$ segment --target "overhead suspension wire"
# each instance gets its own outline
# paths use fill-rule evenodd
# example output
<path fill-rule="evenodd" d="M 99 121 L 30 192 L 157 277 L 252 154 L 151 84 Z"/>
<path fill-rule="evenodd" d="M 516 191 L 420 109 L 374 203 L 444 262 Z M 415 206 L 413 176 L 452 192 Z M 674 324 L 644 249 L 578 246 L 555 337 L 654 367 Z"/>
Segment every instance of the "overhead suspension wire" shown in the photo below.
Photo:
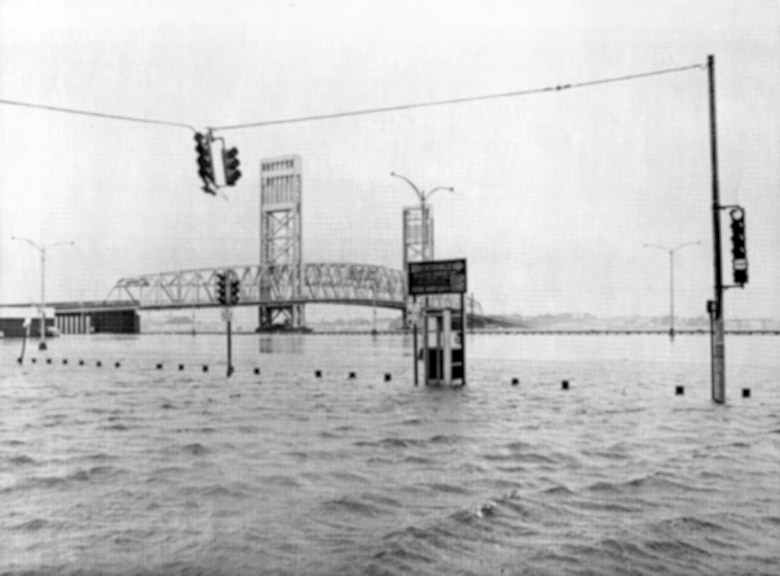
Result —
<path fill-rule="evenodd" d="M 694 69 L 707 69 L 703 63 L 686 66 L 595 80 L 508 92 L 398 105 L 343 112 L 246 123 L 210 128 L 211 131 L 223 131 L 291 124 L 383 113 L 474 102 L 517 97 L 582 88 L 610 83 L 622 82 L 681 72 Z M 122 115 L 88 111 L 48 105 L 1 99 L 0 104 L 11 105 L 100 118 L 185 128 L 197 132 L 193 125 L 177 122 L 134 117 Z"/>
<path fill-rule="evenodd" d="M 55 106 L 16 101 L 4 99 L 0 99 L 0 104 L 11 105 L 30 108 L 41 109 L 58 112 L 117 120 L 128 121 L 140 123 L 171 126 L 185 128 L 196 131 L 194 127 L 188 124 L 169 121 L 142 118 L 113 114 L 88 111 Z"/>
<path fill-rule="evenodd" d="M 212 127 L 213 131 L 224 131 L 316 121 L 407 110 L 490 100 L 525 96 L 535 94 L 581 88 L 610 83 L 629 81 L 655 76 L 676 73 L 694 69 L 706 69 L 705 64 L 696 64 L 686 66 L 603 79 L 558 85 L 548 87 L 509 92 L 441 100 L 383 107 L 344 112 L 248 123 L 216 127 Z"/>

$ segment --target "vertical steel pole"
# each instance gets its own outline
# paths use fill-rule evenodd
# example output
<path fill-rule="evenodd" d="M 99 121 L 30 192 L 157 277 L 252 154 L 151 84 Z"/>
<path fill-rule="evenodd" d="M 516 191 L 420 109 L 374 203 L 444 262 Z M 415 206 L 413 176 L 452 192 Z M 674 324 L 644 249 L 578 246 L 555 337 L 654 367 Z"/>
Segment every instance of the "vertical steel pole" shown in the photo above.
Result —
<path fill-rule="evenodd" d="M 233 371 L 232 360 L 232 341 L 231 343 L 232 329 L 231 322 L 229 319 L 227 322 L 227 377 L 231 376 Z"/>
<path fill-rule="evenodd" d="M 418 331 L 417 321 L 414 322 L 413 337 L 413 355 L 414 381 L 414 385 L 418 386 Z M 412 301 L 415 305 L 414 308 L 416 311 L 416 296 L 412 296 Z"/>
<path fill-rule="evenodd" d="M 460 297 L 461 313 L 461 333 L 460 331 L 461 338 L 462 368 L 463 374 L 462 381 L 462 385 L 466 386 L 466 325 L 467 317 L 465 303 L 465 294 L 461 293 Z"/>
<path fill-rule="evenodd" d="M 46 350 L 45 337 L 45 248 L 40 248 L 41 256 L 41 312 L 40 336 L 39 350 Z"/>
<path fill-rule="evenodd" d="M 424 197 L 421 197 L 420 202 L 421 226 L 421 248 L 420 261 L 426 261 L 426 231 L 425 208 L 425 202 Z"/>
<path fill-rule="evenodd" d="M 474 297 L 473 292 L 470 299 L 471 319 L 469 325 L 469 331 L 473 333 L 474 329 Z"/>
<path fill-rule="evenodd" d="M 29 334 L 31 322 L 26 324 L 23 336 L 23 343 L 20 357 L 19 358 L 19 364 L 23 364 L 26 346 L 26 342 Z"/>
<path fill-rule="evenodd" d="M 430 369 L 429 365 L 430 361 L 429 352 L 429 320 L 427 308 L 424 308 L 424 313 L 422 314 L 423 322 L 423 330 L 422 334 L 423 340 L 423 379 L 426 387 L 430 384 L 429 377 Z"/>
<path fill-rule="evenodd" d="M 442 371 L 441 373 L 444 386 L 452 386 L 452 367 L 453 349 L 452 345 L 453 339 L 452 324 L 453 314 L 454 310 L 448 307 L 442 310 L 442 342 L 441 347 L 442 363 L 441 361 Z"/>
<path fill-rule="evenodd" d="M 711 334 L 712 397 L 716 403 L 725 403 L 725 345 L 724 322 L 721 242 L 717 142 L 715 92 L 715 64 L 713 55 L 708 55 L 709 98 L 712 186 L 713 247 L 714 255 L 714 309 L 712 313 Z"/>
<path fill-rule="evenodd" d="M 670 250 L 669 254 L 670 258 L 670 337 L 674 339 L 675 329 L 675 323 L 674 300 L 674 250 Z"/>
<path fill-rule="evenodd" d="M 443 351 L 442 335 L 443 321 L 443 316 L 438 316 L 434 316 L 436 329 L 436 337 L 437 359 L 436 358 L 437 374 L 436 384 L 439 388 L 442 384 L 443 370 L 443 360 L 444 356 Z"/>

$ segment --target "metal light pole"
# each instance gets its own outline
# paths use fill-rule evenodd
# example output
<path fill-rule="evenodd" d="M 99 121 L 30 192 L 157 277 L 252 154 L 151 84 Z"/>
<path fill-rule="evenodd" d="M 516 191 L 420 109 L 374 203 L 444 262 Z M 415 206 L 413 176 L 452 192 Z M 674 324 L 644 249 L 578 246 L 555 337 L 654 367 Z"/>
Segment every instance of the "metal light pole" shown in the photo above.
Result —
<path fill-rule="evenodd" d="M 714 293 L 714 299 L 707 302 L 707 308 L 710 316 L 711 350 L 711 389 L 713 401 L 719 404 L 725 403 L 726 374 L 725 369 L 725 338 L 724 287 L 722 277 L 722 264 L 720 218 L 720 201 L 718 165 L 717 132 L 715 86 L 715 62 L 714 55 L 708 55 L 708 74 L 711 164 L 712 182 L 713 251 Z"/>
<path fill-rule="evenodd" d="M 422 248 L 420 256 L 423 262 L 434 258 L 432 242 L 430 242 L 428 227 L 428 208 L 426 203 L 431 196 L 438 190 L 447 190 L 454 194 L 454 188 L 450 187 L 436 187 L 426 192 L 421 190 L 408 178 L 392 171 L 389 175 L 403 180 L 411 186 L 420 201 L 420 207 L 422 222 Z M 417 355 L 418 345 L 418 330 L 417 325 L 415 322 L 413 333 L 413 350 L 414 366 L 413 370 L 415 387 L 418 383 Z M 408 245 L 406 235 L 406 221 L 404 221 L 404 269 L 408 264 Z M 407 327 L 407 310 L 405 309 L 403 313 L 403 325 Z M 427 318 L 424 325 L 424 333 L 427 339 Z M 427 357 L 425 362 L 426 380 L 427 378 Z M 412 303 L 416 304 L 415 296 L 412 296 Z M 427 310 L 427 298 L 426 296 L 424 306 Z M 409 273 L 405 268 L 404 273 Z"/>
<path fill-rule="evenodd" d="M 644 244 L 644 247 L 651 248 L 656 248 L 664 251 L 669 254 L 669 260 L 670 272 L 669 276 L 670 280 L 670 338 L 673 339 L 675 334 L 674 325 L 674 254 L 686 247 L 694 245 L 701 244 L 701 241 L 695 241 L 682 244 L 673 248 L 669 248 L 654 244 Z"/>
<path fill-rule="evenodd" d="M 41 256 L 41 297 L 40 312 L 41 314 L 39 350 L 46 350 L 45 335 L 45 273 L 46 251 L 52 248 L 63 245 L 74 245 L 74 242 L 60 242 L 47 246 L 42 247 L 30 239 L 11 236 L 11 239 L 26 242 L 38 250 Z"/>
<path fill-rule="evenodd" d="M 372 333 L 375 336 L 377 333 L 376 323 L 377 313 L 376 304 L 377 306 L 376 285 L 376 281 L 374 281 L 372 285 L 373 309 Z"/>
<path fill-rule="evenodd" d="M 390 175 L 404 180 L 411 186 L 417 195 L 420 201 L 422 224 L 422 237 L 423 241 L 422 260 L 425 261 L 433 258 L 432 249 L 429 255 L 429 242 L 427 226 L 427 214 L 428 208 L 426 203 L 431 196 L 438 190 L 445 190 L 454 193 L 454 188 L 450 187 L 437 187 L 427 192 L 420 190 L 409 178 L 391 171 Z"/>

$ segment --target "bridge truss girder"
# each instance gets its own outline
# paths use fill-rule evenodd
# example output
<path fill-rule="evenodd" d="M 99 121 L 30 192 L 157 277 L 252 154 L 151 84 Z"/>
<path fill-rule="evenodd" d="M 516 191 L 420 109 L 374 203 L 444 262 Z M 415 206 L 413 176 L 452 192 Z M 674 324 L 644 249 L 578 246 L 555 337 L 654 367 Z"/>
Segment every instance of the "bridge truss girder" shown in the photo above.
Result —
<path fill-rule="evenodd" d="M 217 274 L 232 269 L 240 283 L 240 299 L 238 305 L 266 307 L 272 310 L 280 310 L 286 307 L 311 303 L 324 303 L 372 306 L 403 310 L 406 306 L 406 290 L 404 272 L 386 267 L 360 264 L 316 263 L 303 265 L 298 280 L 299 268 L 293 264 L 278 264 L 222 267 L 147 274 L 119 279 L 105 300 L 130 300 L 143 310 L 179 308 L 218 307 L 217 292 Z"/>

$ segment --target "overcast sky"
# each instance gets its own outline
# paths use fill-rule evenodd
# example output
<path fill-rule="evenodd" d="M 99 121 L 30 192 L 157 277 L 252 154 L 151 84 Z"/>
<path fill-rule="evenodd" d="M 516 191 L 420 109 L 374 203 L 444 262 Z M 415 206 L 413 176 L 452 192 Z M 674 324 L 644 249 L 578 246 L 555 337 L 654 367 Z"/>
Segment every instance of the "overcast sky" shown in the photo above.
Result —
<path fill-rule="evenodd" d="M 388 175 L 396 170 L 424 189 L 452 185 L 456 193 L 435 193 L 436 257 L 469 259 L 469 287 L 488 312 L 665 315 L 669 305 L 669 255 L 644 243 L 670 247 L 701 240 L 676 254 L 676 313 L 685 316 L 701 316 L 712 293 L 712 234 L 707 55 L 716 55 L 721 202 L 745 206 L 751 281 L 745 290 L 728 290 L 726 317 L 780 317 L 780 2 L 771 1 L 424 1 L 0 0 L 0 99 L 189 124 L 198 129 L 555 86 L 702 64 L 698 69 L 577 89 L 433 108 L 270 127 L 216 132 L 240 150 L 243 176 L 226 201 L 201 192 L 191 129 L 118 121 L 0 104 L 0 303 L 38 301 L 40 292 L 39 254 L 10 236 L 26 237 L 42 245 L 71 241 L 76 244 L 51 249 L 47 267 L 48 300 L 103 299 L 121 276 L 259 262 L 259 159 L 295 152 L 304 159 L 304 260 L 381 264 L 401 268 L 401 209 L 417 201 L 411 187 Z M 724 281 L 731 282 L 728 217 L 723 213 Z"/>

